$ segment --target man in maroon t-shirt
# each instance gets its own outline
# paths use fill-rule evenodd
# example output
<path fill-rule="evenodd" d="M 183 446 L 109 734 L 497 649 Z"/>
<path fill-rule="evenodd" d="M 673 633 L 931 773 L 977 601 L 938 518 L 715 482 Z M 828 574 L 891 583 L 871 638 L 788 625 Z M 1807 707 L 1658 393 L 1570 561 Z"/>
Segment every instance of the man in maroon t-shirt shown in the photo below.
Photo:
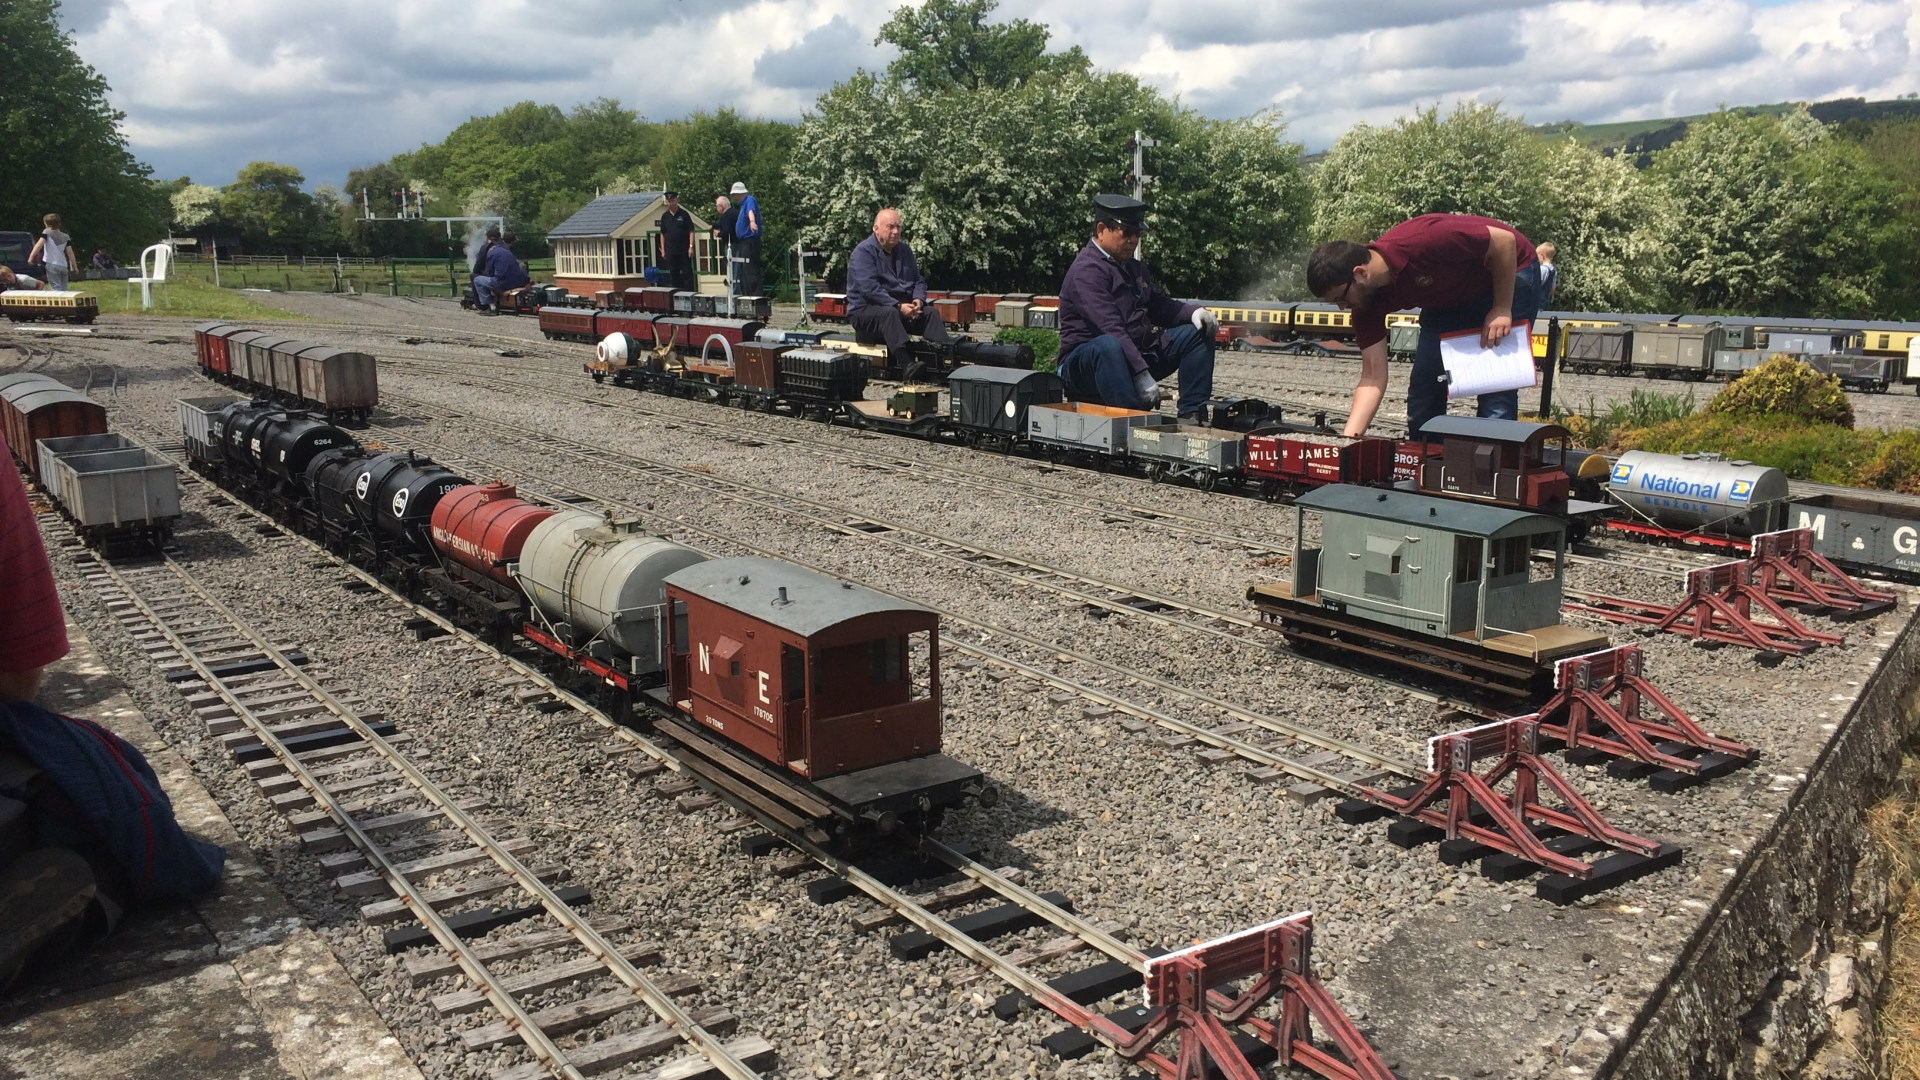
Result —
<path fill-rule="evenodd" d="M 1419 307 L 1421 332 L 1410 377 L 1408 396 L 1408 431 L 1417 434 L 1428 420 L 1446 412 L 1447 395 L 1440 352 L 1440 335 L 1479 327 L 1482 346 L 1498 345 L 1520 322 L 1531 322 L 1538 309 L 1536 255 L 1532 243 L 1514 227 L 1495 219 L 1469 215 L 1427 214 L 1397 225 L 1369 245 L 1337 240 L 1315 248 L 1308 265 L 1308 286 L 1317 297 L 1351 310 L 1363 367 L 1344 434 L 1363 435 L 1384 397 L 1388 367 L 1385 316 L 1394 311 Z M 1511 419 L 1518 415 L 1518 391 L 1506 391 L 1479 396 L 1478 416 Z"/>

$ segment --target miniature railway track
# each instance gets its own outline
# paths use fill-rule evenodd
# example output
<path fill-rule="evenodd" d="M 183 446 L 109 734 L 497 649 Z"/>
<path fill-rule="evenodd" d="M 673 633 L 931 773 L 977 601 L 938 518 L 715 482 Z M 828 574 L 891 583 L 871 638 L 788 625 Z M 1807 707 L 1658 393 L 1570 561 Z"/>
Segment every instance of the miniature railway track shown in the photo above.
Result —
<path fill-rule="evenodd" d="M 968 469 L 919 460 L 782 435 L 757 436 L 722 421 L 668 414 L 634 402 L 645 398 L 637 392 L 611 402 L 604 398 L 587 396 L 568 386 L 557 387 L 510 379 L 470 383 L 478 388 L 521 387 L 568 400 L 605 406 L 675 424 L 699 427 L 735 443 L 754 444 L 764 439 L 844 463 L 856 457 L 862 467 L 923 479 L 934 478 L 957 486 L 996 495 L 1007 495 L 1009 480 Z M 1132 521 L 1261 553 L 1277 554 L 1281 551 L 1264 538 L 1257 538 L 1216 519 L 1103 498 L 1091 498 L 1069 488 L 1030 482 L 1026 495 L 1076 507 L 1114 519 Z M 421 359 L 455 377 L 472 375 L 471 368 L 447 363 L 441 358 L 403 357 L 418 367 Z M 848 428 L 849 432 L 880 440 L 892 440 L 900 436 L 875 435 Z M 1058 471 L 1061 466 L 1039 464 L 1040 471 Z M 541 373 L 574 383 L 572 378 L 558 373 Z M 524 369 L 516 369 L 516 375 L 528 374 Z"/>
<path fill-rule="evenodd" d="M 1411 777 L 1422 771 L 1416 765 L 1281 718 L 1246 709 L 1208 693 L 1113 664 L 1011 628 L 944 611 L 943 620 L 976 636 L 979 642 L 948 633 L 942 640 L 977 658 L 1063 692 L 1170 731 L 1180 740 L 1191 740 L 1274 771 L 1357 796 L 1360 789 L 1351 770 Z M 592 504 L 642 518 L 657 517 L 641 507 L 527 474 L 525 470 L 446 446 L 436 447 L 413 431 L 394 431 L 393 437 L 430 449 L 443 465 L 476 465 L 490 476 L 518 476 L 522 498 L 539 496 L 559 507 L 581 508 Z M 1047 657 L 1062 657 L 1164 696 L 1181 699 L 1223 719 L 1218 727 L 1181 718 L 1164 709 L 1143 706 L 1120 695 L 1064 677 L 1042 666 L 988 648 L 979 641 L 1010 641 Z M 986 568 L 1117 613 L 1136 613 L 1165 619 L 1168 613 L 1150 610 L 1161 601 L 1147 598 L 1141 606 L 993 568 Z M 660 520 L 664 528 L 701 535 L 753 554 L 779 558 L 828 574 L 835 572 L 786 554 L 756 548 L 724 534 L 685 522 Z M 1245 645 L 1254 621 L 1180 606 L 1177 600 L 1162 598 L 1172 607 L 1200 620 L 1225 619 L 1232 632 L 1215 627 L 1211 631 Z M 1483 716 L 1484 707 L 1379 677 L 1367 678 L 1436 704 Z M 839 517 L 819 521 L 849 535 L 875 535 Z M 1266 748 L 1242 737 L 1256 731 L 1284 740 L 1284 749 Z M 1339 664 L 1299 657 L 1348 678 L 1361 677 Z M 558 447 L 536 440 L 530 444 L 543 454 L 552 454 Z M 1141 600 L 1134 592 L 1102 584 L 1119 595 Z M 948 555 L 967 566 L 980 565 L 972 560 Z M 713 479 L 700 473 L 687 483 Z M 596 464 L 610 464 L 609 459 L 593 456 Z M 636 471 L 658 476 L 650 466 Z"/>
<path fill-rule="evenodd" d="M 438 1013 L 452 1019 L 492 1009 L 498 1020 L 459 1029 L 457 1038 L 471 1051 L 524 1041 L 535 1060 L 499 1074 L 497 1080 L 526 1080 L 551 1074 L 573 1080 L 684 1046 L 693 1053 L 662 1065 L 674 1076 L 720 1075 L 739 1080 L 758 1076 L 749 1063 L 770 1060 L 774 1049 L 757 1035 L 721 1041 L 737 1022 L 725 1009 L 684 1010 L 674 998 L 699 989 L 696 980 L 651 977 L 641 969 L 660 958 L 656 944 L 607 940 L 629 929 L 623 919 L 586 919 L 549 882 L 564 875 L 563 868 L 527 865 L 531 841 L 498 838 L 473 815 L 478 801 L 446 790 L 398 748 L 407 740 L 343 690 L 308 669 L 305 655 L 252 629 L 170 555 L 147 565 L 120 565 L 88 559 L 82 574 L 254 780 L 348 895 L 372 898 L 360 910 L 370 926 L 417 919 L 425 931 L 388 933 L 389 950 L 433 942 L 441 952 L 406 959 L 416 987 L 459 975 L 466 985 L 431 998 Z M 511 939 L 470 946 L 463 938 L 501 922 L 470 910 L 477 901 L 518 896 L 528 921 Z M 562 1048 L 558 1039 L 643 1006 L 659 1018 L 647 1027 Z M 612 983 L 567 1005 L 530 1011 L 515 995 Z M 504 976 L 495 966 L 537 957 L 538 969 Z"/>
<path fill-rule="evenodd" d="M 825 873 L 807 887 L 815 901 L 826 905 L 862 893 L 881 910 L 854 916 L 851 924 L 864 933 L 907 927 L 888 942 L 894 956 L 909 963 L 947 947 L 972 962 L 983 976 L 998 979 L 1011 990 L 995 1002 L 995 1013 L 1008 1020 L 1030 1006 L 1064 998 L 1085 1004 L 1138 992 L 1148 958 L 1159 953 L 1120 940 L 1117 925 L 1076 913 L 1068 897 L 1027 889 L 1019 869 L 990 867 L 956 847 L 924 837 L 917 856 L 850 860 L 830 851 L 753 802 L 719 788 L 709 788 L 742 819 L 758 825 L 770 840 L 798 852 L 795 861 L 776 865 L 775 872 L 788 877 L 811 868 Z M 1125 713 L 1190 734 L 1193 738 L 1351 794 L 1360 789 L 1342 776 L 1088 687 L 1077 687 L 1084 695 Z M 655 764 L 632 770 L 638 776 L 663 768 L 680 773 L 679 789 L 696 782 L 670 749 L 618 723 L 539 673 L 505 657 L 526 676 L 594 720 L 625 749 L 643 751 Z M 289 532 L 287 541 L 305 545 L 344 567 L 385 596 L 478 647 L 485 643 L 310 541 Z M 548 1073 L 572 1078 L 622 1062 L 611 1053 L 548 1068 L 535 1064 L 503 1072 L 498 1077 L 526 1080 Z M 467 970 L 459 951 L 449 948 L 450 955 L 409 957 L 406 967 L 415 986 Z M 1056 1053 L 1076 1057 L 1110 1041 L 1101 1031 L 1065 1031 L 1047 1040 Z M 950 646 L 1056 686 L 1076 687 L 1039 669 L 946 637 Z M 571 927 L 519 934 L 496 950 L 502 958 L 563 941 Z M 749 1035 L 722 1048 L 751 1063 L 772 1055 L 765 1042 Z M 997 937 L 1051 927 L 1054 935 L 1005 951 L 993 947 Z M 608 1041 L 613 1050 L 650 1033 L 649 1046 L 671 1039 L 663 1024 Z M 103 564 L 95 572 L 120 594 L 134 596 L 125 574 Z M 915 896 L 900 887 L 908 878 L 930 879 L 938 873 L 951 882 Z M 651 1077 L 704 1075 L 689 1061 L 647 1073 Z M 323 779 L 341 774 L 343 750 L 324 751 Z M 708 1028 L 724 1027 L 731 1018 L 717 1009 L 692 1014 Z M 299 772 L 255 768 L 273 775 L 282 789 L 306 780 Z M 464 991 L 434 999 L 465 1008 L 474 1006 L 475 992 Z M 1114 1018 L 1144 1020 L 1146 1010 L 1115 1004 Z M 272 520 L 241 501 L 232 504 L 264 525 Z M 591 924 L 608 933 L 622 925 L 615 919 Z M 731 1071 L 716 1062 L 713 1070 L 734 1077 L 754 1074 Z M 209 596 L 206 610 L 227 613 Z M 1090 967 L 1077 959 L 1090 953 L 1098 957 Z M 652 945 L 633 949 L 644 960 Z M 1173 685 L 1141 680 L 1177 693 Z M 295 770 L 309 762 L 296 754 Z M 147 606 L 136 604 L 146 622 Z M 185 571 L 168 562 L 175 576 Z M 767 845 L 742 846 L 765 852 Z"/>

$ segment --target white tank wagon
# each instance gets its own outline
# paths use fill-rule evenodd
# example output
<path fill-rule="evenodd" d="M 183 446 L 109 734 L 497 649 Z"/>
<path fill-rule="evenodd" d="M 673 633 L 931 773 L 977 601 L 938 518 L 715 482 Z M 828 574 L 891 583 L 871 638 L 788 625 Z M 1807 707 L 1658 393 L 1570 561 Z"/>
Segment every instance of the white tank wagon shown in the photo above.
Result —
<path fill-rule="evenodd" d="M 1608 491 L 1611 498 L 1625 508 L 1630 517 L 1670 529 L 1745 538 L 1780 527 L 1782 507 L 1789 494 L 1788 478 L 1778 469 L 1742 460 L 1724 460 L 1715 455 L 1672 455 L 1630 450 L 1615 460 L 1610 473 Z"/>
<path fill-rule="evenodd" d="M 562 510 L 535 527 L 524 546 L 514 574 L 536 610 L 559 640 L 600 660 L 631 658 L 623 667 L 636 676 L 659 674 L 665 578 L 674 572 L 705 561 L 707 556 L 684 545 L 637 531 L 637 526 L 579 510 Z"/>

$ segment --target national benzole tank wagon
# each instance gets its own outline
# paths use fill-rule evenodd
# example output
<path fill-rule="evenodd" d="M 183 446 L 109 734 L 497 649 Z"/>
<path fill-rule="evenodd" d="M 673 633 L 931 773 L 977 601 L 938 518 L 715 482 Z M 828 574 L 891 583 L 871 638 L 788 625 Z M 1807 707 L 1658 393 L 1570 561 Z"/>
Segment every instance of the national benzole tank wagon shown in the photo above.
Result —
<path fill-rule="evenodd" d="M 1748 537 L 1777 527 L 1777 507 L 1789 496 L 1787 478 L 1780 470 L 1741 460 L 1724 460 L 1712 455 L 1669 455 L 1630 450 L 1613 461 L 1608 494 L 1637 519 L 1661 527 L 1728 537 Z M 1633 528 L 1633 520 L 1608 522 L 1614 527 Z"/>
<path fill-rule="evenodd" d="M 1252 587 L 1247 598 L 1296 645 L 1322 643 L 1371 658 L 1387 659 L 1452 680 L 1519 696 L 1532 695 L 1547 686 L 1554 660 L 1606 647 L 1605 635 L 1563 624 L 1560 613 L 1567 525 L 1557 517 L 1390 490 L 1330 484 L 1296 499 L 1296 537 L 1304 537 L 1306 513 L 1320 515 L 1321 546 L 1296 541 L 1291 581 Z M 1533 552 L 1551 552 L 1552 566 L 1535 568 Z"/>

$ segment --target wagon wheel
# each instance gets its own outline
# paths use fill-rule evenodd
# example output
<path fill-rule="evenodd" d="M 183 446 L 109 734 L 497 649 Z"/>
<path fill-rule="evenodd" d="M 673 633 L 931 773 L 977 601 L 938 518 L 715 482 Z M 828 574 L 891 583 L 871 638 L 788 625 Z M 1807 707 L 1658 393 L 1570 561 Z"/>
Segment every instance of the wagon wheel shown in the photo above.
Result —
<path fill-rule="evenodd" d="M 1198 485 L 1200 489 L 1206 492 L 1210 492 L 1214 491 L 1218 483 L 1219 478 L 1216 474 L 1210 473 L 1204 473 L 1198 477 Z"/>
<path fill-rule="evenodd" d="M 593 380 L 598 384 L 604 382 L 605 376 L 605 372 L 595 371 L 591 373 Z"/>
<path fill-rule="evenodd" d="M 1162 482 L 1167 473 L 1167 466 L 1161 463 L 1155 463 L 1149 467 L 1148 474 L 1150 481 L 1156 484 Z"/>

